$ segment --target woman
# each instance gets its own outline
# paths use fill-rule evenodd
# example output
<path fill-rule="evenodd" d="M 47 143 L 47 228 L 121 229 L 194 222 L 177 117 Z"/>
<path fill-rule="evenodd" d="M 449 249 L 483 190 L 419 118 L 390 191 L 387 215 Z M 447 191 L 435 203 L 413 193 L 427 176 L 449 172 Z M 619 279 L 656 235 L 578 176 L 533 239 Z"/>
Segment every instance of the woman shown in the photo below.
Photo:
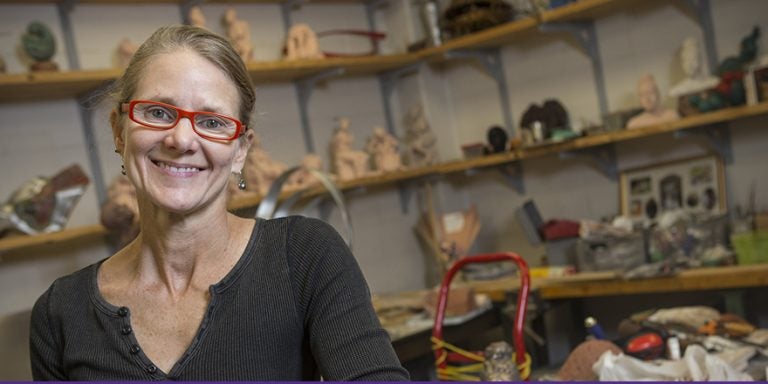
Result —
<path fill-rule="evenodd" d="M 118 105 L 111 115 L 115 146 L 123 161 L 125 174 L 136 187 L 141 220 L 139 236 L 115 255 L 56 281 L 38 300 L 33 309 L 30 338 L 32 371 L 35 380 L 292 380 L 309 379 L 344 380 L 408 380 L 407 372 L 399 365 L 386 333 L 380 326 L 371 305 L 368 289 L 353 257 L 336 232 L 321 221 L 299 217 L 262 221 L 240 218 L 226 211 L 228 175 L 240 173 L 253 133 L 240 122 L 249 122 L 256 97 L 243 62 L 226 40 L 203 29 L 184 25 L 160 28 L 138 50 L 117 86 Z"/>

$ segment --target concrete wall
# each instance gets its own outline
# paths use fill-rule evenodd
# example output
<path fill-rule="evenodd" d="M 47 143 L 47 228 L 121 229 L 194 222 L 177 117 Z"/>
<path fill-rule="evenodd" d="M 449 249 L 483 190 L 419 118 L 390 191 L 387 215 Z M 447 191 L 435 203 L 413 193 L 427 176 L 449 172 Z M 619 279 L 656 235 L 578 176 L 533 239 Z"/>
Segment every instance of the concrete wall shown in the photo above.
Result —
<path fill-rule="evenodd" d="M 436 200 L 445 212 L 477 205 L 484 225 L 473 251 L 517 250 L 536 265 L 544 250 L 530 246 L 513 218 L 516 206 L 533 197 L 544 217 L 597 219 L 617 214 L 619 186 L 602 175 L 585 159 L 561 160 L 554 156 L 523 161 L 526 195 L 518 195 L 492 171 L 470 176 L 457 175 L 437 182 Z M 596 22 L 605 75 L 609 107 L 613 110 L 638 105 L 634 98 L 635 81 L 644 73 L 654 73 L 663 91 L 683 77 L 675 57 L 680 42 L 687 36 L 702 36 L 697 25 L 679 2 L 640 5 Z M 392 101 L 399 130 L 401 113 L 416 102 L 423 103 L 433 129 L 437 132 L 442 159 L 460 158 L 460 144 L 484 140 L 487 126 L 502 122 L 496 84 L 475 65 L 454 64 L 444 68 L 425 66 L 400 81 Z M 355 253 L 374 293 L 418 289 L 428 285 L 429 262 L 412 230 L 418 218 L 416 197 L 411 197 L 409 213 L 401 213 L 397 187 L 350 192 L 349 203 L 356 232 Z M 50 175 L 71 162 L 89 168 L 76 101 L 0 103 L 0 160 L 3 166 L 0 199 L 33 175 Z M 33 303 L 55 278 L 110 255 L 108 245 L 99 240 L 75 242 L 0 255 L 0 380 L 28 380 L 26 317 Z M 515 122 L 529 104 L 557 96 L 575 120 L 596 121 L 599 115 L 591 68 L 586 56 L 561 35 L 537 35 L 502 48 Z M 141 42 L 158 26 L 181 20 L 176 5 L 103 5 L 77 4 L 71 14 L 81 68 L 91 69 L 111 67 L 115 47 L 123 36 Z M 323 157 L 337 116 L 349 116 L 358 147 L 362 147 L 373 126 L 384 124 L 380 90 L 375 76 L 331 81 L 315 89 L 309 108 L 315 144 Z M 291 84 L 258 86 L 256 129 L 274 158 L 295 165 L 304 153 L 295 89 Z M 759 168 L 768 158 L 763 145 L 768 136 L 762 129 L 768 118 L 760 117 L 732 123 L 734 162 L 726 168 L 730 205 L 744 204 L 753 183 L 760 197 L 768 187 L 768 178 Z M 768 2 L 757 0 L 712 0 L 717 48 L 721 58 L 735 54 L 740 40 L 754 24 L 768 32 Z M 19 55 L 19 36 L 29 21 L 42 20 L 57 32 L 59 47 L 63 47 L 55 5 L 0 5 L 0 52 L 12 73 L 25 71 Z M 618 161 L 621 169 L 702 153 L 709 150 L 704 142 L 662 135 L 617 145 Z M 257 60 L 278 59 L 284 32 L 278 5 L 237 4 L 238 15 L 249 21 Z M 405 0 L 395 0 L 377 12 L 377 25 L 390 33 L 382 48 L 384 52 L 398 52 L 421 35 L 417 9 Z M 365 27 L 365 12 L 360 5 L 306 6 L 292 14 L 295 22 L 307 22 L 317 30 Z M 93 110 L 103 172 L 109 180 L 119 174 L 119 159 L 114 155 L 107 119 L 108 106 L 102 103 Z M 89 189 L 72 216 L 70 227 L 98 223 L 98 206 L 94 188 Z M 366 46 L 357 39 L 322 40 L 327 49 L 356 51 Z M 226 6 L 204 4 L 203 9 L 211 29 L 221 31 L 218 21 Z M 61 48 L 54 59 L 67 70 L 66 53 Z M 334 212 L 329 220 L 338 227 L 339 217 Z M 766 39 L 760 40 L 761 52 L 766 52 Z M 766 200 L 757 201 L 765 209 Z"/>

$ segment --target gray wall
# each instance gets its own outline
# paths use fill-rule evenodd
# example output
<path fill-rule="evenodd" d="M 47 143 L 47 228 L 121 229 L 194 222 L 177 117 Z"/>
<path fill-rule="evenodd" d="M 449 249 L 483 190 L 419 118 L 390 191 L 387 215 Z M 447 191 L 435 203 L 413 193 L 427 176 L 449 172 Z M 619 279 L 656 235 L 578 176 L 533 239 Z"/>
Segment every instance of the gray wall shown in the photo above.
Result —
<path fill-rule="evenodd" d="M 618 185 L 608 180 L 585 159 L 561 160 L 554 156 L 524 161 L 526 193 L 523 197 L 505 185 L 493 171 L 469 177 L 458 175 L 439 181 L 436 195 L 439 206 L 446 212 L 476 204 L 484 224 L 473 252 L 516 250 L 535 265 L 544 250 L 529 245 L 514 220 L 514 208 L 533 197 L 545 218 L 597 219 L 618 213 Z M 683 78 L 675 54 L 682 39 L 702 34 L 678 1 L 665 5 L 641 6 L 598 20 L 597 27 L 611 111 L 637 105 L 634 95 L 635 81 L 644 73 L 654 73 L 662 91 Z M 450 65 L 443 69 L 426 66 L 399 82 L 394 101 L 395 117 L 415 102 L 423 102 L 433 129 L 438 133 L 441 156 L 445 161 L 460 157 L 460 144 L 484 140 L 486 127 L 502 121 L 495 83 L 474 65 Z M 33 175 L 50 175 L 71 162 L 88 167 L 79 113 L 74 100 L 0 104 L 0 160 L 3 165 L 0 199 Z M 109 255 L 109 248 L 100 240 L 69 243 L 0 255 L 0 380 L 28 380 L 26 319 L 34 301 L 56 277 L 72 272 Z M 356 231 L 356 255 L 374 293 L 425 288 L 428 259 L 411 229 L 418 219 L 416 198 L 408 214 L 402 214 L 396 187 L 350 193 L 349 202 Z M 598 110 L 590 64 L 586 56 L 567 39 L 553 35 L 536 35 L 505 47 L 502 52 L 511 94 L 512 111 L 516 122 L 529 104 L 556 96 L 566 106 L 573 120 L 597 121 Z M 155 27 L 180 20 L 176 5 L 76 5 L 72 16 L 81 66 L 86 69 L 110 68 L 114 47 L 123 36 L 142 42 Z M 315 143 L 323 155 L 337 116 L 348 116 L 360 148 L 374 125 L 384 124 L 378 83 L 374 77 L 332 81 L 314 91 L 309 109 Z M 257 87 L 259 116 L 257 130 L 274 158 L 295 165 L 304 153 L 294 86 L 284 84 Z M 764 146 L 768 135 L 763 129 L 768 117 L 759 117 L 732 123 L 734 161 L 726 170 L 730 205 L 745 204 L 752 183 L 761 197 L 768 188 L 768 178 L 760 168 L 768 159 Z M 757 0 L 712 0 L 717 46 L 720 58 L 735 54 L 741 38 L 756 24 L 768 33 L 768 2 Z M 0 5 L 0 52 L 12 73 L 25 71 L 18 54 L 19 36 L 29 21 L 41 20 L 60 32 L 55 5 Z M 621 169 L 707 152 L 706 143 L 664 135 L 617 145 L 618 161 Z M 257 60 L 277 60 L 284 33 L 278 5 L 237 5 L 239 15 L 250 22 Z M 383 51 L 396 53 L 421 35 L 417 9 L 399 0 L 377 13 L 379 27 L 390 32 Z M 306 21 L 317 30 L 366 27 L 363 7 L 356 5 L 304 7 L 293 15 L 295 22 Z M 105 104 L 93 110 L 103 168 L 109 180 L 119 174 L 119 161 L 113 153 Z M 70 227 L 97 223 L 98 209 L 94 189 L 90 188 L 74 212 Z M 363 43 L 352 38 L 323 41 L 330 49 L 359 49 Z M 211 29 L 221 31 L 217 21 L 226 6 L 203 5 Z M 66 70 L 66 53 L 61 48 L 54 59 Z M 765 37 L 760 42 L 761 52 L 768 52 Z M 330 221 L 338 226 L 338 216 L 333 214 Z M 765 198 L 757 201 L 765 209 Z"/>

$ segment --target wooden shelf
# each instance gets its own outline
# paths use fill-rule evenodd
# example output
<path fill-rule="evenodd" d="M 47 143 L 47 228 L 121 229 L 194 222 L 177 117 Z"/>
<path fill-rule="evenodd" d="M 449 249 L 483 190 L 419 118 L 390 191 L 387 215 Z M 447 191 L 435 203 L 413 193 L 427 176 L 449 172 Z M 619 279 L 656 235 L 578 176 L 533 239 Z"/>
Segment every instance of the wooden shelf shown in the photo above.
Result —
<path fill-rule="evenodd" d="M 625 280 L 619 277 L 617 271 L 589 272 L 557 278 L 531 278 L 532 290 L 537 290 L 542 299 L 549 300 L 656 293 L 732 289 L 768 286 L 768 264 L 734 266 L 692 269 L 682 271 L 677 276 L 642 279 Z M 500 279 L 470 283 L 478 293 L 486 293 L 495 300 L 504 300 L 506 292 L 516 292 L 519 288 L 519 277 L 508 277 Z"/>
<path fill-rule="evenodd" d="M 306 77 L 337 69 L 344 71 L 338 76 L 359 76 L 375 74 L 403 67 L 417 62 L 420 58 L 414 54 L 399 54 L 397 55 L 363 56 L 357 57 L 341 57 L 320 59 L 264 62 L 249 62 L 247 67 L 255 83 L 275 83 L 299 80 Z"/>
<path fill-rule="evenodd" d="M 106 70 L 76 71 L 46 72 L 34 72 L 18 74 L 0 74 L 0 102 L 28 101 L 33 100 L 44 100 L 60 98 L 75 97 L 88 93 L 109 81 L 115 80 L 122 72 L 116 69 L 108 69 Z"/>
<path fill-rule="evenodd" d="M 0 239 L 0 254 L 10 251 L 50 244 L 56 244 L 75 240 L 84 239 L 107 235 L 106 229 L 100 225 L 90 225 L 88 226 L 78 227 L 70 229 L 65 229 L 58 232 L 29 236 L 25 235 L 19 235 L 6 238 Z"/>

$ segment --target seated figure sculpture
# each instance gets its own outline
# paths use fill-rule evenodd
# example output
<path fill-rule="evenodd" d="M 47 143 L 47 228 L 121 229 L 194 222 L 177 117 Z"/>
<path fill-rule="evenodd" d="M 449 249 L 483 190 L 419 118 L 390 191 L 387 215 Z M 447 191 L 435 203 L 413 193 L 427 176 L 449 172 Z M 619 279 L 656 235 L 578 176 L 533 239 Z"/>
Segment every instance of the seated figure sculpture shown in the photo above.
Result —
<path fill-rule="evenodd" d="M 407 164 L 412 167 L 417 166 L 424 166 L 433 164 L 439 161 L 437 149 L 437 138 L 432 131 L 424 113 L 423 107 L 419 104 L 410 108 L 405 118 L 405 133 L 404 142 L 407 149 Z"/>
<path fill-rule="evenodd" d="M 635 128 L 672 121 L 680 118 L 676 111 L 666 108 L 661 105 L 660 95 L 654 76 L 646 73 L 639 81 L 637 90 L 643 112 L 631 118 L 627 124 L 627 129 Z"/>
<path fill-rule="evenodd" d="M 246 182 L 246 189 L 250 191 L 256 191 L 263 196 L 267 193 L 272 183 L 276 179 L 287 169 L 286 165 L 271 158 L 267 152 L 262 147 L 260 139 L 255 135 L 249 150 L 243 170 L 243 176 Z M 234 192 L 235 188 L 229 189 Z"/>
<path fill-rule="evenodd" d="M 382 127 L 375 127 L 373 130 L 373 136 L 369 137 L 366 147 L 366 150 L 371 157 L 373 164 L 375 170 L 382 172 L 390 172 L 399 170 L 403 168 L 400 154 L 398 146 L 399 144 L 397 138 L 390 134 Z"/>
<path fill-rule="evenodd" d="M 253 49 L 251 43 L 250 27 L 247 21 L 238 18 L 235 8 L 228 8 L 223 15 L 221 22 L 225 29 L 226 35 L 243 61 L 247 63 L 252 57 Z"/>
<path fill-rule="evenodd" d="M 368 162 L 368 153 L 361 151 L 355 150 L 351 147 L 355 139 L 349 129 L 349 119 L 342 117 L 338 119 L 338 125 L 332 137 L 330 145 L 330 150 L 333 168 L 334 173 L 338 176 L 340 180 L 348 180 L 364 176 L 369 173 Z"/>

